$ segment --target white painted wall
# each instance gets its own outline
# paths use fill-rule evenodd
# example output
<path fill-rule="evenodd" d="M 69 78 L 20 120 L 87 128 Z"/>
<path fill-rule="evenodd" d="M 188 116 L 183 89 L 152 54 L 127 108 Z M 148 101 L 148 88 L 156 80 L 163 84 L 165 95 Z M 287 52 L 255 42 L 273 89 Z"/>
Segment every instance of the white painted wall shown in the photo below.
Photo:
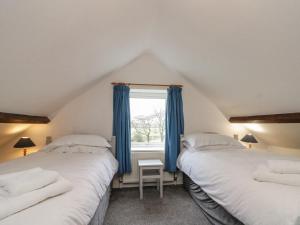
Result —
<path fill-rule="evenodd" d="M 23 150 L 21 149 L 17 149 L 13 148 L 14 144 L 19 140 L 19 138 L 26 136 L 31 138 L 32 140 L 36 145 L 36 147 L 31 148 L 27 149 L 27 153 L 29 154 L 38 151 L 41 147 L 45 145 L 45 138 L 49 131 L 49 125 L 41 124 L 43 125 L 28 125 L 29 127 L 28 129 L 22 132 L 16 134 L 16 133 L 12 134 L 12 136 L 11 140 L 7 142 L 3 145 L 0 145 L 0 162 L 2 162 L 13 159 L 24 156 L 23 155 Z M 16 123 L 15 128 L 18 129 L 22 128 L 25 125 L 17 124 Z"/>
<path fill-rule="evenodd" d="M 269 146 L 267 150 L 273 152 L 277 154 L 286 155 L 288 155 L 286 154 L 296 157 L 298 157 L 299 159 L 300 155 L 300 150 L 295 148 L 290 148 L 275 146 Z"/>
<path fill-rule="evenodd" d="M 106 76 L 87 91 L 74 99 L 67 104 L 53 116 L 51 123 L 45 126 L 41 126 L 33 125 L 21 136 L 30 136 L 37 144 L 39 148 L 44 144 L 46 136 L 53 136 L 53 138 L 72 133 L 91 133 L 100 134 L 109 139 L 112 133 L 112 104 L 113 94 L 111 82 L 115 81 L 126 82 L 149 83 L 178 84 L 183 84 L 183 97 L 185 121 L 185 133 L 189 133 L 197 131 L 211 131 L 229 135 L 240 132 L 240 130 L 235 130 L 215 105 L 204 96 L 189 82 L 174 71 L 170 70 L 160 63 L 155 56 L 150 53 L 146 53 L 121 69 Z M 16 139 L 1 149 L 0 161 L 15 158 L 21 154 L 12 153 L 11 147 Z"/>
<path fill-rule="evenodd" d="M 111 82 L 116 81 L 126 82 L 147 83 L 184 84 L 183 92 L 185 121 L 185 125 L 186 133 L 193 132 L 198 130 L 207 131 L 214 131 L 227 134 L 232 135 L 232 131 L 228 122 L 221 112 L 206 98 L 188 82 L 174 71 L 170 71 L 165 67 L 151 54 L 145 54 L 120 70 L 113 73 L 108 76 L 85 93 L 72 101 L 60 110 L 55 117 L 52 123 L 52 135 L 55 137 L 65 133 L 75 132 L 76 133 L 100 133 L 106 137 L 110 137 L 112 133 L 112 102 L 113 94 Z"/>
<path fill-rule="evenodd" d="M 284 148 L 290 148 L 299 149 L 300 147 L 300 140 L 299 136 L 300 130 L 300 125 L 296 123 L 290 123 L 286 124 L 256 124 L 253 128 L 255 129 L 251 129 L 251 124 L 248 130 L 252 130 L 253 133 L 260 138 L 263 142 L 273 146 L 281 146 Z M 256 129 L 257 126 L 259 126 L 259 129 Z"/>

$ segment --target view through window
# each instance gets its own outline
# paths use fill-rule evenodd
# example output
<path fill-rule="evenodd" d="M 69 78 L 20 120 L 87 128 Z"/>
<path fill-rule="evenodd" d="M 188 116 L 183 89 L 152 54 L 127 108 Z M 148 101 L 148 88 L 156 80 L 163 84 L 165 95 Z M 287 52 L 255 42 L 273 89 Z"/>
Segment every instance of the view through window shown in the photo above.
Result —
<path fill-rule="evenodd" d="M 130 102 L 131 124 L 131 147 L 132 151 L 138 150 L 140 151 L 144 150 L 149 151 L 162 150 L 164 149 L 165 129 L 165 114 L 166 98 L 167 94 L 166 90 L 134 89 L 130 89 Z"/>

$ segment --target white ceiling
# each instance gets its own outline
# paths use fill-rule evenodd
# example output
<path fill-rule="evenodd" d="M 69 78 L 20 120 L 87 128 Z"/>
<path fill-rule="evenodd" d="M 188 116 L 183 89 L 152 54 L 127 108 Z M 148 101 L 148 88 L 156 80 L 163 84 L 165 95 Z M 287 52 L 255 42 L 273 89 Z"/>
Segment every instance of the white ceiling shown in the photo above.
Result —
<path fill-rule="evenodd" d="M 165 63 L 181 72 L 189 79 L 197 84 L 221 109 L 227 116 L 279 113 L 296 112 L 300 111 L 299 85 L 300 79 L 300 1 L 288 0 L 231 0 L 227 1 L 209 0 L 166 0 L 161 2 L 159 9 L 159 21 L 156 26 L 157 31 L 153 45 L 155 51 Z"/>
<path fill-rule="evenodd" d="M 55 0 L 48 1 L 32 0 L 23 1 L 13 0 L 1 0 L 0 6 L 0 111 L 4 112 L 43 115 L 51 115 L 65 103 L 109 72 L 128 63 L 146 50 L 152 51 L 165 64 L 181 73 L 217 104 L 220 109 L 228 116 L 297 112 L 300 111 L 299 85 L 300 81 L 300 1 L 290 0 L 230 0 L 226 1 L 208 0 Z"/>
<path fill-rule="evenodd" d="M 0 97 L 0 111 L 15 113 L 20 113 L 44 115 L 48 115 L 55 111 L 66 102 L 96 80 L 108 72 L 127 63 L 137 56 L 147 48 L 148 37 L 153 23 L 153 2 L 137 0 L 55 0 L 48 1 L 32 0 L 23 1 L 13 0 L 1 0 L 0 5 Z"/>

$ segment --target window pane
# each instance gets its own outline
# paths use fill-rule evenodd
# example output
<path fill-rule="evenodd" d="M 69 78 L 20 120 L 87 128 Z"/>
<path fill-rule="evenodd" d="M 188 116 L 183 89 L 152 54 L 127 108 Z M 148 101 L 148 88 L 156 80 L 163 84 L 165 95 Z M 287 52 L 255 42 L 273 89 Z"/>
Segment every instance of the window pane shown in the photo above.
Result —
<path fill-rule="evenodd" d="M 165 121 L 165 113 L 166 95 L 166 91 L 156 90 L 152 92 L 148 90 L 144 92 L 139 89 L 139 91 L 132 90 L 130 101 L 131 119 L 131 132 L 132 150 L 164 150 Z"/>

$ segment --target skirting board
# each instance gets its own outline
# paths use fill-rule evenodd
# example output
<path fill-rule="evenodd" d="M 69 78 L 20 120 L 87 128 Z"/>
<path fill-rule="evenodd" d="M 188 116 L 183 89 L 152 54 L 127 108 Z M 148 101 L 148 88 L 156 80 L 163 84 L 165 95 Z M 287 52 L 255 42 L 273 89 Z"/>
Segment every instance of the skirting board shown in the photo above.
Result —
<path fill-rule="evenodd" d="M 124 183 L 120 182 L 120 180 L 118 176 L 116 176 L 113 181 L 113 186 L 112 186 L 114 189 L 123 188 L 135 187 L 139 187 L 139 181 L 137 180 L 132 182 Z M 179 172 L 177 174 L 177 179 L 174 181 L 164 181 L 164 186 L 169 185 L 182 185 L 183 183 L 183 179 L 182 174 L 183 173 Z M 150 181 L 149 182 L 145 182 L 144 186 L 156 186 L 157 184 L 156 182 Z"/>

